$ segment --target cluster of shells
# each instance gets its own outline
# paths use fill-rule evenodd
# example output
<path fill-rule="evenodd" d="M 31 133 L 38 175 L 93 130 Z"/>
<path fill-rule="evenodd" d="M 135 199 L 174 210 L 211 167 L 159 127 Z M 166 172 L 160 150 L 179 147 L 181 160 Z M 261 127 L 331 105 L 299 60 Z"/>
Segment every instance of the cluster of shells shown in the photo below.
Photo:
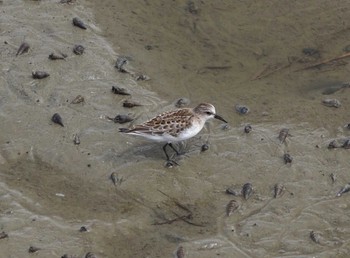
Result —
<path fill-rule="evenodd" d="M 130 59 L 123 56 L 118 57 L 115 66 L 119 72 L 131 74 L 136 80 L 149 80 L 150 78 L 146 75 L 139 73 L 133 71 L 128 65 Z M 133 121 L 132 115 L 128 114 L 119 114 L 112 118 L 107 116 L 107 120 L 108 119 L 120 124 L 127 123 Z M 49 77 L 50 73 L 47 71 L 38 70 L 32 72 L 32 78 L 34 79 L 41 80 Z M 90 27 L 78 17 L 74 17 L 72 20 L 72 25 L 83 30 L 86 30 Z M 48 58 L 53 61 L 58 60 L 65 60 L 68 56 L 67 54 L 60 52 L 53 52 L 49 54 Z M 30 46 L 28 42 L 23 42 L 18 49 L 16 53 L 16 57 L 22 55 L 26 53 L 30 50 Z M 112 93 L 119 95 L 128 96 L 132 95 L 124 88 L 116 86 L 112 86 Z M 61 114 L 57 113 L 54 113 L 51 118 L 52 122 L 61 126 L 64 127 L 64 122 Z M 77 44 L 72 47 L 72 52 L 77 55 L 83 55 L 85 51 L 85 47 L 81 44 Z M 141 106 L 141 104 L 137 102 L 128 99 L 123 102 L 123 108 L 131 108 Z M 80 94 L 74 97 L 70 103 L 76 105 L 76 104 L 85 103 L 85 98 Z M 80 140 L 79 135 L 75 134 L 73 137 L 73 141 L 76 145 L 80 144 Z M 61 0 L 60 3 L 65 4 L 73 3 L 73 0 Z"/>

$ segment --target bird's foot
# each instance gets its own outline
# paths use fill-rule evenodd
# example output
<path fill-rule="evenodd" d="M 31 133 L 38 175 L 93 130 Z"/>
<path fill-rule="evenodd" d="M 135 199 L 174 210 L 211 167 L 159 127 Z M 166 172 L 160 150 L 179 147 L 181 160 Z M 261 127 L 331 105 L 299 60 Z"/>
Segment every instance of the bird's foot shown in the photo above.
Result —
<path fill-rule="evenodd" d="M 169 159 L 168 159 L 165 164 L 165 167 L 168 168 L 173 168 L 175 166 L 179 166 L 179 165 L 176 161 Z"/>

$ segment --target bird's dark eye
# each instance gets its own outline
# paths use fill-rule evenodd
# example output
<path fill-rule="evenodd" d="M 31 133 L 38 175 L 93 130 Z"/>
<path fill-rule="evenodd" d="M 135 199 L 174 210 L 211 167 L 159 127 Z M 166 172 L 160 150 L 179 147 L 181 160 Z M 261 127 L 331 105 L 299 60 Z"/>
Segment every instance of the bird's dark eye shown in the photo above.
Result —
<path fill-rule="evenodd" d="M 208 112 L 205 113 L 208 115 L 212 115 L 212 113 L 208 111 Z"/>

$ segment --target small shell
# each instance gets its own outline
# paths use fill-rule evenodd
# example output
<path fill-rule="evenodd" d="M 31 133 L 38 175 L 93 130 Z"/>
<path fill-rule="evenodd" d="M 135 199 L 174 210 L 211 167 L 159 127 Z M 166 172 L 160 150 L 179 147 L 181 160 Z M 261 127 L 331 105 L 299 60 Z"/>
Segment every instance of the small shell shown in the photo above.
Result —
<path fill-rule="evenodd" d="M 135 76 L 135 80 L 138 81 L 147 81 L 151 79 L 149 76 L 142 74 L 136 74 Z"/>
<path fill-rule="evenodd" d="M 226 214 L 227 216 L 231 216 L 235 210 L 236 211 L 239 207 L 239 205 L 236 200 L 232 200 L 227 204 L 226 209 Z"/>
<path fill-rule="evenodd" d="M 78 256 L 65 254 L 60 257 L 62 258 L 79 258 L 77 257 Z"/>
<path fill-rule="evenodd" d="M 324 99 L 322 102 L 322 104 L 326 106 L 331 107 L 339 108 L 341 105 L 340 101 L 336 99 Z"/>
<path fill-rule="evenodd" d="M 61 116 L 57 113 L 56 113 L 52 116 L 51 120 L 53 120 L 51 121 L 62 126 L 63 128 L 64 126 Z"/>
<path fill-rule="evenodd" d="M 119 132 L 124 133 L 129 132 L 130 129 L 128 128 L 119 128 Z M 111 118 L 111 120 L 112 120 L 112 119 Z"/>
<path fill-rule="evenodd" d="M 290 163 L 292 163 L 293 158 L 292 158 L 290 154 L 286 153 L 283 155 L 283 159 L 285 163 L 285 164 Z"/>
<path fill-rule="evenodd" d="M 277 183 L 274 186 L 274 198 L 277 198 L 279 196 L 283 195 L 283 194 L 285 190 L 285 186 L 283 184 Z"/>
<path fill-rule="evenodd" d="M 3 231 L 0 233 L 0 239 L 3 239 L 8 237 L 8 234 Z"/>
<path fill-rule="evenodd" d="M 245 184 L 244 184 L 242 188 L 242 193 L 245 200 L 246 198 L 246 200 L 250 197 L 253 192 L 253 188 L 251 183 L 247 183 Z"/>
<path fill-rule="evenodd" d="M 310 233 L 310 237 L 312 241 L 319 244 L 322 240 L 322 238 L 320 234 L 314 231 L 311 231 Z"/>
<path fill-rule="evenodd" d="M 194 15 L 198 14 L 199 10 L 198 6 L 193 2 L 195 1 L 190 1 L 192 0 L 188 1 L 187 6 L 187 10 L 192 14 L 196 14 Z"/>
<path fill-rule="evenodd" d="M 167 160 L 165 164 L 165 167 L 168 168 L 173 168 L 174 166 L 178 166 L 179 164 L 175 161 L 171 160 Z"/>
<path fill-rule="evenodd" d="M 97 258 L 97 256 L 91 252 L 88 252 L 85 256 L 85 258 Z"/>
<path fill-rule="evenodd" d="M 82 55 L 84 53 L 85 49 L 82 45 L 75 45 L 73 48 L 73 52 L 77 55 Z"/>
<path fill-rule="evenodd" d="M 309 48 L 305 48 L 302 50 L 303 54 L 307 55 L 308 56 L 320 57 L 320 53 L 319 50 L 318 50 L 314 48 L 308 47 Z"/>
<path fill-rule="evenodd" d="M 125 68 L 124 70 L 124 65 L 126 65 L 128 61 L 127 58 L 123 57 L 118 57 L 116 63 L 115 67 L 116 67 L 118 71 L 125 73 L 128 71 Z"/>
<path fill-rule="evenodd" d="M 84 102 L 84 97 L 81 95 L 77 95 L 71 102 L 71 104 L 78 104 Z"/>
<path fill-rule="evenodd" d="M 88 230 L 86 226 L 81 226 L 79 230 L 79 232 L 87 232 Z"/>
<path fill-rule="evenodd" d="M 110 176 L 110 178 L 112 181 L 114 185 L 121 185 L 124 180 L 123 177 L 119 178 L 116 172 L 112 172 Z"/>
<path fill-rule="evenodd" d="M 350 183 L 346 184 L 336 195 L 336 197 L 339 197 L 343 194 L 350 191 Z"/>
<path fill-rule="evenodd" d="M 282 144 L 283 143 L 284 143 L 287 137 L 287 136 L 291 135 L 289 133 L 289 129 L 285 128 L 283 128 L 279 133 L 278 138 Z"/>
<path fill-rule="evenodd" d="M 48 58 L 51 60 L 62 60 L 66 58 L 67 56 L 67 55 L 60 53 L 62 54 L 51 53 Z"/>
<path fill-rule="evenodd" d="M 16 56 L 21 55 L 28 52 L 30 47 L 28 43 L 24 42 L 20 45 L 20 46 L 16 54 Z"/>
<path fill-rule="evenodd" d="M 328 145 L 328 149 L 340 148 L 341 146 L 338 142 L 337 140 L 332 140 Z"/>
<path fill-rule="evenodd" d="M 183 246 L 179 246 L 176 252 L 176 258 L 184 258 L 185 256 L 185 252 Z"/>
<path fill-rule="evenodd" d="M 209 145 L 207 144 L 203 144 L 201 147 L 201 152 L 207 151 L 209 149 Z"/>
<path fill-rule="evenodd" d="M 122 124 L 133 121 L 133 118 L 129 117 L 131 116 L 125 115 L 117 115 L 116 117 L 111 119 L 112 118 L 106 117 L 111 120 L 112 120 L 116 123 Z"/>
<path fill-rule="evenodd" d="M 69 4 L 74 2 L 75 1 L 77 0 L 60 0 L 59 4 L 60 3 L 65 4 Z"/>
<path fill-rule="evenodd" d="M 130 93 L 129 93 L 123 88 L 118 87 L 116 86 L 112 86 L 112 91 L 114 94 L 125 95 L 130 95 Z"/>
<path fill-rule="evenodd" d="M 335 183 L 336 179 L 336 174 L 332 173 L 331 172 L 330 177 L 332 181 L 332 183 Z"/>
<path fill-rule="evenodd" d="M 49 73 L 48 73 L 44 71 L 34 71 L 36 72 L 32 72 L 32 77 L 35 79 L 41 79 L 45 78 L 49 76 Z"/>
<path fill-rule="evenodd" d="M 28 250 L 29 253 L 34 253 L 42 249 L 34 246 L 30 246 Z"/>
<path fill-rule="evenodd" d="M 246 125 L 244 128 L 244 132 L 248 134 L 249 133 L 250 133 L 252 129 L 251 125 Z"/>
<path fill-rule="evenodd" d="M 87 28 L 83 21 L 81 21 L 78 17 L 74 17 L 76 18 L 73 18 L 73 25 L 85 30 L 87 29 Z"/>
<path fill-rule="evenodd" d="M 79 145 L 80 143 L 80 139 L 78 135 L 76 134 L 74 134 L 74 136 L 73 141 L 75 145 Z"/>
<path fill-rule="evenodd" d="M 116 172 L 112 172 L 110 176 L 110 178 L 115 186 L 116 184 L 117 186 L 118 180 L 119 180 Z"/>
<path fill-rule="evenodd" d="M 245 106 L 237 104 L 236 106 L 235 104 L 235 109 L 240 115 L 244 115 L 248 113 L 249 112 L 249 108 Z"/>
<path fill-rule="evenodd" d="M 221 125 L 221 130 L 228 130 L 232 127 L 227 123 Z"/>
<path fill-rule="evenodd" d="M 350 147 L 350 138 L 346 137 L 348 138 L 341 138 L 335 139 L 330 142 L 328 146 L 328 149 L 339 148 L 344 148 L 346 149 Z"/>
<path fill-rule="evenodd" d="M 346 140 L 342 146 L 342 148 L 346 149 L 350 149 L 350 139 L 349 139 L 347 140 Z"/>
<path fill-rule="evenodd" d="M 186 98 L 182 98 L 178 99 L 175 103 L 175 107 L 180 108 L 187 106 L 190 104 L 190 100 Z"/>
<path fill-rule="evenodd" d="M 239 189 L 233 186 L 231 186 L 227 188 L 225 192 L 228 194 L 235 195 L 233 196 L 238 196 L 242 195 L 242 189 Z"/>
<path fill-rule="evenodd" d="M 123 107 L 130 108 L 137 106 L 141 106 L 141 104 L 127 100 L 126 99 L 123 103 Z"/>

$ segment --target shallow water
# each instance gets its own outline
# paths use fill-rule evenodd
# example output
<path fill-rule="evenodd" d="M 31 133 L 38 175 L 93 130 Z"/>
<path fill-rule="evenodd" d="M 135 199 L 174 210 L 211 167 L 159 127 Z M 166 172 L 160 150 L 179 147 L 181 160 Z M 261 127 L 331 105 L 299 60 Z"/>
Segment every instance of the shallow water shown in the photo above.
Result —
<path fill-rule="evenodd" d="M 0 3 L 2 13 L 0 17 L 2 42 L 0 46 L 1 85 L 0 90 L 0 231 L 5 231 L 10 236 L 0 240 L 1 257 L 27 257 L 29 246 L 42 248 L 35 255 L 39 257 L 60 257 L 65 253 L 82 257 L 89 251 L 100 257 L 172 257 L 181 245 L 187 257 L 346 257 L 349 250 L 349 201 L 347 193 L 340 197 L 334 196 L 348 181 L 348 149 L 327 149 L 330 140 L 350 136 L 347 127 L 349 89 L 343 88 L 330 95 L 322 95 L 323 91 L 349 81 L 347 58 L 316 69 L 297 70 L 318 61 L 342 55 L 350 33 L 347 21 L 349 10 L 347 2 L 311 1 L 304 3 L 274 1 L 270 2 L 194 1 L 196 8 L 190 10 L 187 1 L 86 1 L 78 1 L 71 4 L 60 4 L 56 1 L 4 1 Z M 117 128 L 126 126 L 115 124 L 106 118 L 127 113 L 136 119 L 133 123 L 141 122 L 160 112 L 174 108 L 174 102 L 181 97 L 189 98 L 192 106 L 203 101 L 213 102 L 219 114 L 230 122 L 226 129 L 217 121 L 211 121 L 198 136 L 178 146 L 187 154 L 176 158 L 180 165 L 171 169 L 164 167 L 164 155 L 159 144 L 119 134 Z M 133 75 L 118 72 L 114 66 L 118 55 L 129 58 L 128 70 L 150 76 L 150 81 L 137 81 Z M 248 200 L 224 193 L 226 188 L 232 186 L 239 188 L 248 181 L 253 185 L 253 194 Z M 337 98 L 343 105 L 339 108 L 331 108 L 320 104 L 324 98 Z M 321 59 L 304 56 L 301 50 L 306 47 L 318 48 Z M 33 80 L 30 73 L 35 70 L 46 70 L 51 76 L 42 80 Z M 239 207 L 230 217 L 226 216 L 226 206 L 232 198 L 239 203 Z M 278 198 L 273 198 L 274 183 L 283 183 L 287 191 Z M 72 26 L 72 18 L 78 16 L 89 26 L 86 31 Z M 111 94 L 111 86 L 125 87 L 132 97 Z M 31 47 L 28 53 L 15 57 L 18 47 L 25 40 Z M 140 102 L 142 106 L 129 109 L 121 107 L 125 98 Z M 68 54 L 65 60 L 49 61 L 48 56 L 53 51 Z M 251 111 L 246 115 L 239 115 L 233 107 L 237 104 L 247 105 Z M 72 51 L 74 44 L 82 44 L 87 48 L 82 56 L 76 56 Z M 281 128 L 289 128 L 290 134 L 283 144 L 277 139 Z M 51 123 L 51 116 L 57 112 L 63 117 L 64 127 Z M 319 243 L 313 242 L 310 237 L 311 230 L 322 235 Z M 109 177 L 115 171 L 121 181 L 114 186 Z M 78 94 L 84 96 L 85 103 L 70 104 Z M 291 164 L 284 164 L 283 156 L 287 152 L 294 158 Z M 242 129 L 247 123 L 252 125 L 253 131 L 246 135 Z M 74 134 L 79 134 L 81 145 L 73 145 Z M 209 150 L 201 153 L 200 148 L 203 143 L 209 144 Z M 78 232 L 81 226 L 86 226 L 89 232 Z M 333 184 L 330 173 L 338 175 Z"/>

